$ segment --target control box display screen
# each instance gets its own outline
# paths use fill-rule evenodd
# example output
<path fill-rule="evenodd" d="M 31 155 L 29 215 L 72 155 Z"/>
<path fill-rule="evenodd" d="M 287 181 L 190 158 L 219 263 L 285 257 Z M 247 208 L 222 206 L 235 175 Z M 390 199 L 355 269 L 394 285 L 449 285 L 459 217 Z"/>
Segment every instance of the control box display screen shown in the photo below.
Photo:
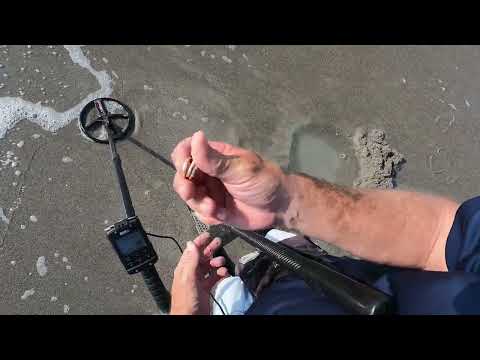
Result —
<path fill-rule="evenodd" d="M 141 233 L 137 231 L 133 231 L 119 237 L 116 242 L 119 252 L 123 255 L 127 256 L 141 249 L 146 247 L 147 245 Z"/>

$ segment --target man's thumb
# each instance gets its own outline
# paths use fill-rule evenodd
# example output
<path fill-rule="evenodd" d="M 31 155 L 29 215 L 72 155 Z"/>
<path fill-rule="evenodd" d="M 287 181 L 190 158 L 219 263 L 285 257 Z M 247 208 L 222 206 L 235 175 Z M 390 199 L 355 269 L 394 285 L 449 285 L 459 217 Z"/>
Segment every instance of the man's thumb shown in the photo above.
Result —
<path fill-rule="evenodd" d="M 200 260 L 200 252 L 198 248 L 191 240 L 186 243 L 186 247 L 179 263 L 185 272 L 186 271 L 190 271 L 194 272 L 197 268 Z"/>
<path fill-rule="evenodd" d="M 201 171 L 213 177 L 223 178 L 227 175 L 227 171 L 231 168 L 232 162 L 232 158 L 222 154 L 210 146 L 206 137 L 202 130 L 194 133 L 191 140 L 191 152 L 194 162 Z"/>

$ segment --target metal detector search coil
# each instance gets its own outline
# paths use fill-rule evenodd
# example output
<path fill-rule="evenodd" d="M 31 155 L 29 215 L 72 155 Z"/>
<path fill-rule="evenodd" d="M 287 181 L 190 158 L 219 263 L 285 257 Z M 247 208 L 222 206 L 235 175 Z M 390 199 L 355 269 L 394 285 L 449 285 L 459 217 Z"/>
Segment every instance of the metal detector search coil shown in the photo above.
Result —
<path fill-rule="evenodd" d="M 109 98 L 98 98 L 88 103 L 82 110 L 79 117 L 79 127 L 83 134 L 89 139 L 95 142 L 105 144 L 109 144 L 107 132 L 105 126 L 111 127 L 113 133 L 112 140 L 117 141 L 123 140 L 129 137 L 133 132 L 135 128 L 135 117 L 133 111 L 125 104 L 115 99 Z"/>

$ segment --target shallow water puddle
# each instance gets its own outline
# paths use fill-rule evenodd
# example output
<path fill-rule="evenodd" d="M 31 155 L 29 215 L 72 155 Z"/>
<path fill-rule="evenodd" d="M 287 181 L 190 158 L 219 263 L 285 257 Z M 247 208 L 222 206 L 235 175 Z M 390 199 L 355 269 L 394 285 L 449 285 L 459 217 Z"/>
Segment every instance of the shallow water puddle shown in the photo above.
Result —
<path fill-rule="evenodd" d="M 355 175 L 355 164 L 351 146 L 348 140 L 331 129 L 325 128 L 316 128 L 310 125 L 297 130 L 293 136 L 290 156 L 289 171 L 302 172 L 317 178 L 321 178 L 330 182 L 339 182 L 349 184 L 353 179 Z"/>

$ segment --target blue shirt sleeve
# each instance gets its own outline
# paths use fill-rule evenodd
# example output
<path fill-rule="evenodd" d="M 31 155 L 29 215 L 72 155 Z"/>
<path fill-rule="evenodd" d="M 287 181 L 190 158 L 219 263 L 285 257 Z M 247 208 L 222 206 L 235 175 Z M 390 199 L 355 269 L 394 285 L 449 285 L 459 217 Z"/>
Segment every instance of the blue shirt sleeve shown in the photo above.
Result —
<path fill-rule="evenodd" d="M 480 273 L 480 196 L 471 199 L 463 203 L 458 209 L 451 229 L 448 238 L 446 248 L 446 260 L 449 271 L 459 271 Z"/>
<path fill-rule="evenodd" d="M 413 269 L 389 268 L 385 269 L 377 264 L 370 264 L 373 268 L 378 267 L 379 274 L 384 273 L 372 284 L 381 290 L 394 295 L 397 314 L 480 314 L 480 245 L 480 195 L 465 202 L 458 209 L 447 240 L 445 255 L 449 272 L 425 271 Z M 269 288 L 265 289 L 246 314 L 344 314 L 345 310 L 324 294 L 314 293 L 301 279 L 286 277 L 281 281 L 276 281 Z M 360 261 L 347 258 L 343 259 L 349 267 L 343 266 L 343 270 L 350 269 L 351 274 L 362 280 L 366 280 L 361 276 L 368 274 L 357 269 L 364 266 Z"/>

